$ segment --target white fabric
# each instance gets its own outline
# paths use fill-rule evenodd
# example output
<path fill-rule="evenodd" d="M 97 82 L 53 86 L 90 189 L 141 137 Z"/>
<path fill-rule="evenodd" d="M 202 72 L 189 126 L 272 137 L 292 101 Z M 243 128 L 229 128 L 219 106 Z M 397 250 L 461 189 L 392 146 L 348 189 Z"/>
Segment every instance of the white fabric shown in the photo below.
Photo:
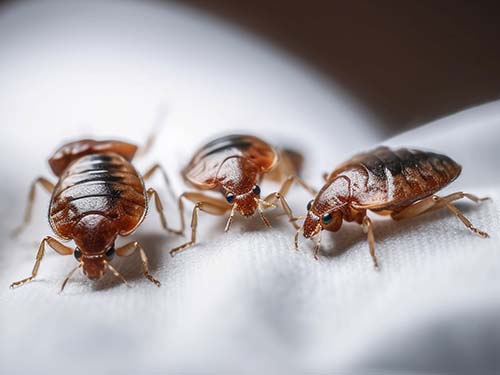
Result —
<path fill-rule="evenodd" d="M 473 235 L 450 213 L 441 211 L 399 223 L 374 217 L 380 272 L 374 272 L 363 232 L 357 225 L 346 225 L 337 233 L 324 235 L 324 248 L 336 255 L 313 260 L 310 243 L 301 239 L 301 252 L 292 251 L 293 230 L 272 212 L 273 230 L 265 229 L 259 219 L 237 220 L 230 233 L 222 234 L 225 218 L 201 215 L 198 245 L 172 259 L 166 251 L 183 240 L 163 235 L 154 209 L 132 238 L 141 242 L 150 257 L 152 273 L 164 284 L 158 289 L 142 278 L 137 255 L 113 263 L 135 287 L 129 289 L 111 276 L 95 284 L 76 274 L 62 295 L 57 294 L 60 283 L 76 261 L 48 251 L 37 280 L 16 290 L 7 290 L 8 284 L 30 274 L 39 240 L 51 232 L 46 220 L 48 196 L 40 188 L 32 225 L 17 241 L 6 235 L 21 219 L 30 182 L 37 175 L 50 176 L 45 160 L 61 142 L 85 136 L 121 138 L 144 142 L 160 105 L 168 107 L 167 123 L 150 155 L 136 163 L 141 171 L 156 160 L 166 165 L 178 193 L 184 188 L 178 172 L 199 143 L 224 131 L 251 131 L 275 142 L 299 147 L 306 155 L 305 178 L 319 187 L 322 173 L 357 152 L 383 141 L 376 120 L 336 89 L 298 63 L 231 27 L 171 4 L 165 7 L 155 3 L 42 1 L 20 3 L 3 8 L 0 17 L 0 111 L 2 162 L 0 257 L 0 373 L 87 373 L 94 370 L 126 373 L 216 371 L 268 371 L 457 370 L 500 370 L 498 351 L 500 346 L 500 258 L 498 246 L 500 186 L 499 164 L 500 102 L 493 103 L 446 118 L 383 143 L 428 148 L 448 154 L 464 166 L 463 175 L 442 194 L 460 190 L 493 197 L 493 201 L 479 206 L 463 201 L 457 204 L 476 226 L 489 232 L 492 238 L 485 240 Z M 170 223 L 177 224 L 176 211 L 159 177 L 150 182 L 161 191 Z M 297 214 L 302 214 L 309 197 L 299 188 L 293 188 L 288 199 Z M 263 184 L 263 194 L 277 186 Z"/>

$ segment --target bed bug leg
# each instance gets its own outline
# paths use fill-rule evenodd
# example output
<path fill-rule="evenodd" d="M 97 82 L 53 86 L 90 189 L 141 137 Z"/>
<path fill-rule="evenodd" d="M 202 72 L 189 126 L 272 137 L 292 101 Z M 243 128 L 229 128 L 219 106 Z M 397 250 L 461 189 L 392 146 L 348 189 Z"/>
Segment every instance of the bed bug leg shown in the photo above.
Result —
<path fill-rule="evenodd" d="M 193 209 L 191 223 L 191 240 L 170 250 L 170 255 L 173 256 L 178 252 L 186 248 L 191 246 L 196 243 L 196 233 L 198 222 L 198 216 L 197 214 L 199 209 L 202 204 L 201 202 L 197 202 L 194 207 Z"/>
<path fill-rule="evenodd" d="M 273 193 L 265 197 L 265 199 L 258 199 L 256 198 L 259 204 L 260 203 L 263 207 L 265 209 L 273 208 L 277 208 L 277 204 L 266 201 L 266 199 L 270 200 L 268 199 L 274 198 L 273 195 L 277 194 L 278 193 Z M 269 198 L 270 197 L 272 198 Z"/>
<path fill-rule="evenodd" d="M 300 232 L 302 229 L 302 227 L 299 227 L 296 231 L 294 237 L 294 246 L 296 251 L 299 251 L 299 238 Z"/>
<path fill-rule="evenodd" d="M 276 201 L 278 200 L 281 204 L 283 208 L 284 212 L 288 217 L 290 222 L 296 230 L 298 227 L 296 222 L 300 218 L 295 217 L 288 203 L 283 195 L 278 192 L 269 194 L 264 200 L 261 200 L 263 204 L 264 208 L 272 207 L 276 207 L 276 204 L 272 201 Z"/>
<path fill-rule="evenodd" d="M 170 180 L 166 172 L 163 167 L 159 164 L 155 164 L 143 174 L 143 178 L 145 181 L 152 177 L 153 174 L 158 171 L 160 172 L 171 197 L 172 197 L 174 201 L 176 199 L 176 195 L 174 191 L 170 182 Z"/>
<path fill-rule="evenodd" d="M 59 293 L 62 293 L 67 283 L 77 269 L 81 268 L 83 265 L 81 262 L 80 264 L 73 268 L 66 277 L 61 285 L 61 287 Z"/>
<path fill-rule="evenodd" d="M 489 197 L 486 197 L 480 198 L 472 194 L 463 192 L 460 192 L 457 194 L 461 195 L 463 195 L 463 197 L 467 198 L 472 201 L 476 203 L 481 203 L 487 201 L 491 201 L 493 200 Z M 454 193 L 456 194 L 458 193 Z M 444 198 L 446 198 L 445 196 Z M 459 199 L 458 197 L 457 199 Z"/>
<path fill-rule="evenodd" d="M 261 218 L 261 219 L 268 228 L 271 228 L 271 225 L 269 221 L 265 216 L 262 208 L 257 199 L 258 206 L 257 207 L 259 214 L 259 215 Z"/>
<path fill-rule="evenodd" d="M 303 225 L 296 230 L 294 237 L 294 247 L 296 251 L 299 251 L 299 240 L 300 232 L 303 231 Z"/>
<path fill-rule="evenodd" d="M 317 191 L 305 182 L 303 179 L 296 175 L 290 175 L 282 184 L 282 185 L 279 191 L 282 196 L 286 196 L 286 195 L 294 182 L 299 184 L 301 186 L 313 196 L 317 195 Z"/>
<path fill-rule="evenodd" d="M 295 222 L 301 218 L 294 216 L 292 211 L 287 201 L 284 196 L 278 193 L 280 202 L 285 212 L 288 217 L 290 222 L 295 229 L 299 229 L 299 225 Z"/>
<path fill-rule="evenodd" d="M 297 175 L 290 175 L 285 179 L 280 187 L 278 193 L 271 193 L 263 200 L 269 203 L 273 203 L 281 198 L 280 197 L 284 198 L 287 194 L 294 182 L 295 182 L 302 186 L 306 190 L 314 196 L 317 194 L 317 191 L 311 187 Z"/>
<path fill-rule="evenodd" d="M 263 200 L 269 204 L 274 204 L 274 202 L 279 201 L 283 208 L 289 219 L 289 222 L 293 225 L 295 229 L 298 229 L 296 222 L 298 218 L 294 216 L 292 211 L 285 197 L 294 182 L 296 182 L 313 195 L 317 194 L 316 190 L 311 187 L 306 183 L 301 178 L 296 175 L 290 175 L 282 184 L 278 192 L 270 194 Z"/>
<path fill-rule="evenodd" d="M 449 210 L 468 228 L 473 232 L 484 238 L 489 237 L 488 233 L 484 232 L 473 226 L 471 222 L 464 216 L 458 208 L 451 203 L 452 202 L 461 199 L 466 198 L 476 203 L 478 203 L 491 199 L 489 198 L 480 198 L 471 194 L 462 192 L 456 192 L 444 197 L 440 197 L 436 195 L 431 196 L 415 203 L 398 212 L 391 215 L 392 219 L 398 220 L 417 216 L 429 211 L 439 209 L 445 207 Z"/>
<path fill-rule="evenodd" d="M 369 247 L 371 257 L 372 257 L 375 269 L 377 270 L 379 269 L 378 262 L 375 252 L 375 240 L 373 230 L 373 225 L 371 220 L 368 216 L 364 216 L 363 219 L 362 224 L 363 232 L 368 235 L 367 236 Z"/>
<path fill-rule="evenodd" d="M 321 246 L 321 244 L 322 232 L 320 231 L 318 235 L 318 239 L 315 246 L 314 251 L 314 258 L 317 260 L 319 260 L 319 254 Z"/>
<path fill-rule="evenodd" d="M 11 237 L 17 237 L 26 227 L 30 223 L 32 215 L 32 210 L 34 203 L 36 195 L 36 187 L 39 183 L 48 193 L 52 193 L 54 188 L 54 184 L 45 178 L 44 177 L 40 177 L 32 182 L 29 194 L 28 201 L 23 221 L 20 225 L 11 232 Z"/>
<path fill-rule="evenodd" d="M 36 257 L 36 260 L 30 277 L 14 282 L 10 286 L 10 288 L 15 288 L 19 286 L 23 285 L 31 281 L 36 277 L 42 260 L 44 256 L 46 243 L 57 252 L 62 255 L 70 255 L 73 253 L 73 249 L 64 245 L 52 237 L 48 236 L 41 241 Z"/>
<path fill-rule="evenodd" d="M 484 232 L 473 226 L 471 222 L 461 213 L 457 207 L 450 203 L 446 201 L 444 202 L 445 206 L 453 213 L 454 213 L 457 218 L 462 221 L 463 224 L 467 227 L 474 233 L 484 238 L 488 238 L 489 237 L 488 233 Z"/>
<path fill-rule="evenodd" d="M 173 256 L 179 251 L 193 245 L 196 241 L 196 233 L 198 222 L 198 210 L 200 210 L 215 215 L 221 215 L 226 214 L 230 207 L 226 201 L 208 196 L 197 192 L 185 192 L 179 197 L 179 203 L 183 197 L 195 203 L 192 213 L 191 224 L 191 240 L 171 250 L 170 253 Z"/>
<path fill-rule="evenodd" d="M 168 226 L 163 210 L 163 206 L 160 199 L 158 194 L 153 188 L 149 188 L 147 191 L 148 198 L 151 198 L 152 195 L 154 195 L 155 202 L 155 206 L 160 217 L 162 226 L 167 232 L 173 233 L 179 235 L 183 235 L 183 230 L 176 230 L 168 227 Z"/>
<path fill-rule="evenodd" d="M 131 287 L 123 276 L 113 267 L 108 263 L 106 263 L 107 268 L 118 278 L 128 287 Z"/>
<path fill-rule="evenodd" d="M 129 256 L 137 250 L 139 251 L 139 253 L 143 269 L 143 273 L 146 278 L 158 287 L 162 284 L 150 274 L 149 268 L 149 264 L 147 256 L 143 248 L 138 242 L 134 241 L 134 242 L 129 243 L 120 247 L 116 251 L 117 256 Z"/>
<path fill-rule="evenodd" d="M 231 226 L 235 213 L 237 206 L 237 204 L 233 204 L 233 206 L 232 208 L 225 227 L 224 232 L 228 232 Z"/>

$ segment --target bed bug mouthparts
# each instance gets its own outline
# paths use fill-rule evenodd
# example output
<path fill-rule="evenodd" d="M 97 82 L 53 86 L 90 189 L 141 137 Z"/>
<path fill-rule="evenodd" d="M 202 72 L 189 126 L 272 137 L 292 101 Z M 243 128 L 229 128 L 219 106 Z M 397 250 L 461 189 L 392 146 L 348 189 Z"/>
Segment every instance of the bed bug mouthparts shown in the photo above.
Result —
<path fill-rule="evenodd" d="M 307 214 L 302 225 L 295 234 L 295 248 L 298 249 L 298 237 L 301 230 L 305 238 L 317 237 L 314 255 L 318 258 L 321 242 L 321 232 L 325 230 L 335 232 L 339 230 L 344 220 L 360 224 L 367 235 L 370 252 L 375 268 L 379 268 L 375 250 L 375 241 L 372 221 L 367 215 L 368 210 L 380 215 L 389 215 L 395 220 L 413 217 L 436 209 L 447 208 L 470 230 L 482 237 L 488 237 L 487 233 L 476 228 L 459 210 L 452 202 L 464 198 L 478 203 L 490 198 L 480 198 L 468 193 L 458 192 L 441 197 L 434 194 L 457 178 L 461 171 L 461 166 L 447 156 L 431 152 L 405 149 L 392 150 L 386 147 L 380 147 L 374 150 L 357 155 L 342 164 L 330 174 L 325 176 L 325 184 L 316 196 L 307 204 Z"/>

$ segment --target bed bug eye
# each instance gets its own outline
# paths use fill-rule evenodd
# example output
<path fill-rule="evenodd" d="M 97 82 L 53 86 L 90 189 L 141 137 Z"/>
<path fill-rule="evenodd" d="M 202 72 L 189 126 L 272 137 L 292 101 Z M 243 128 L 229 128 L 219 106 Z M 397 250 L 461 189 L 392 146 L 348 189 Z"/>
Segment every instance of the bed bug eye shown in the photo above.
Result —
<path fill-rule="evenodd" d="M 332 221 L 332 217 L 331 213 L 327 213 L 322 216 L 322 220 L 323 224 L 327 225 L 331 223 Z"/>
<path fill-rule="evenodd" d="M 232 193 L 227 193 L 226 195 L 226 199 L 228 203 L 232 203 L 234 201 L 235 197 L 236 196 Z"/>
<path fill-rule="evenodd" d="M 106 251 L 105 256 L 110 260 L 114 257 L 115 251 L 115 249 L 116 248 L 112 247 Z"/>
<path fill-rule="evenodd" d="M 80 259 L 82 255 L 81 251 L 77 248 L 74 251 L 74 257 L 78 260 Z"/>
<path fill-rule="evenodd" d="M 314 201 L 315 200 L 310 200 L 307 205 L 307 210 L 309 211 L 311 208 Z"/>
<path fill-rule="evenodd" d="M 260 187 L 257 185 L 255 185 L 252 189 L 253 193 L 256 195 L 260 195 L 261 191 Z"/>

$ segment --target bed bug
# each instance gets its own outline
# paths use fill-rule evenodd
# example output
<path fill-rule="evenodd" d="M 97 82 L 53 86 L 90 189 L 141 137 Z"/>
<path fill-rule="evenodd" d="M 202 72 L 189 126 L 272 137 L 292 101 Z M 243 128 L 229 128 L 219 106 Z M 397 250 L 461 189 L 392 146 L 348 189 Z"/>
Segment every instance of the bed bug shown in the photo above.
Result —
<path fill-rule="evenodd" d="M 316 196 L 307 205 L 307 214 L 302 226 L 295 234 L 295 248 L 298 249 L 298 237 L 301 229 L 305 238 L 318 237 L 314 253 L 317 259 L 321 242 L 321 231 L 326 230 L 335 232 L 340 229 L 343 221 L 359 223 L 367 235 L 370 252 L 375 268 L 379 268 L 375 250 L 375 242 L 372 222 L 367 215 L 368 210 L 380 215 L 389 215 L 395 220 L 413 217 L 432 210 L 447 208 L 473 232 L 482 237 L 488 237 L 488 234 L 474 227 L 452 202 L 462 198 L 466 198 L 478 203 L 490 198 L 480 198 L 468 193 L 458 192 L 441 197 L 434 194 L 457 178 L 461 172 L 461 166 L 447 156 L 431 152 L 405 149 L 392 150 L 387 147 L 380 147 L 374 150 L 357 155 L 342 164 L 330 174 L 324 176 L 325 184 Z"/>
<path fill-rule="evenodd" d="M 138 249 L 145 277 L 159 287 L 161 283 L 150 274 L 146 254 L 138 242 L 131 242 L 115 249 L 115 241 L 118 236 L 127 236 L 134 232 L 143 221 L 147 212 L 149 199 L 154 196 L 156 208 L 159 214 L 163 228 L 168 232 L 181 233 L 168 227 L 158 193 L 152 188 L 146 189 L 144 182 L 157 171 L 161 171 L 168 186 L 167 176 L 159 164 L 154 165 L 142 177 L 130 163 L 138 148 L 133 144 L 117 141 L 96 141 L 87 139 L 65 144 L 48 161 L 53 172 L 59 179 L 56 185 L 41 176 L 32 183 L 23 223 L 13 232 L 17 235 L 31 220 L 32 209 L 35 198 L 36 186 L 40 185 L 47 191 L 52 194 L 48 213 L 49 223 L 54 233 L 63 240 L 73 240 L 76 245 L 74 249 L 65 245 L 54 237 L 46 236 L 40 243 L 31 277 L 10 284 L 12 288 L 25 284 L 36 277 L 47 245 L 62 255 L 74 255 L 79 264 L 68 274 L 61 287 L 61 292 L 73 273 L 80 268 L 89 279 L 98 279 L 108 270 L 128 285 L 123 277 L 110 263 L 114 255 L 129 256 Z"/>
<path fill-rule="evenodd" d="M 195 203 L 192 214 L 191 225 L 191 240 L 171 250 L 171 255 L 194 244 L 196 240 L 196 234 L 199 210 L 215 215 L 223 215 L 229 212 L 229 216 L 225 227 L 225 232 L 229 230 L 236 211 L 244 217 L 250 217 L 257 211 L 265 225 L 269 227 L 270 223 L 264 214 L 264 208 L 275 207 L 278 200 L 292 223 L 296 226 L 285 198 L 288 191 L 295 181 L 314 194 L 316 193 L 296 173 L 301 162 L 301 155 L 289 150 L 279 151 L 260 138 L 249 135 L 234 134 L 217 138 L 201 147 L 182 171 L 183 178 L 190 185 L 200 190 L 210 191 L 219 190 L 224 197 L 223 199 L 212 197 L 201 192 L 185 192 L 179 198 L 179 209 L 181 213 L 181 228 L 185 227 L 183 213 L 184 209 L 182 199 L 185 198 Z M 268 179 L 282 182 L 279 191 L 270 194 L 262 199 L 259 183 L 265 175 Z"/>

